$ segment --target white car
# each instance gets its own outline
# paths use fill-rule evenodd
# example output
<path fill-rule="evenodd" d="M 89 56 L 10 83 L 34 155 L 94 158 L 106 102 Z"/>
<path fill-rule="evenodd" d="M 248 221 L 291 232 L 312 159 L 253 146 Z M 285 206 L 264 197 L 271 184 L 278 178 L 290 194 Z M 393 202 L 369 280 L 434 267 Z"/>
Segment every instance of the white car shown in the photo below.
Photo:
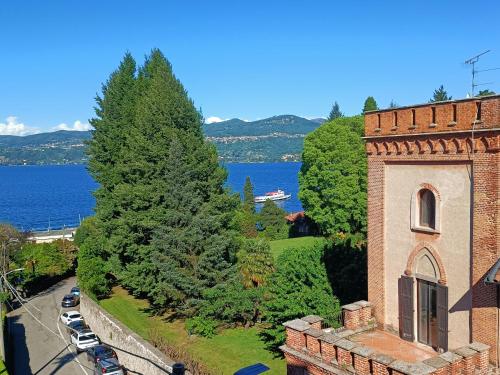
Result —
<path fill-rule="evenodd" d="M 66 325 L 74 321 L 83 321 L 83 317 L 81 315 L 78 311 L 67 311 L 69 312 L 64 312 L 60 317 L 61 321 Z"/>
<path fill-rule="evenodd" d="M 100 344 L 100 340 L 99 340 L 98 336 L 89 329 L 78 332 L 73 332 L 71 335 L 71 341 L 75 346 L 78 353 Z"/>

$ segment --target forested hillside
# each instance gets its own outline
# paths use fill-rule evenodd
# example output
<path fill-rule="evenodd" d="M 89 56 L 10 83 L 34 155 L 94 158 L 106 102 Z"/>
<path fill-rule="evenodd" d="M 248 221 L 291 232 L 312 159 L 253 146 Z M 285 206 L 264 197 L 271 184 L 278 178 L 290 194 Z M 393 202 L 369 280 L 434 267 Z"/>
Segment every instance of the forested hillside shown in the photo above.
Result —
<path fill-rule="evenodd" d="M 305 135 L 316 129 L 323 121 L 323 119 L 310 120 L 292 115 L 282 115 L 256 121 L 248 122 L 238 119 L 233 119 L 217 123 L 205 124 L 203 130 L 207 139 L 216 145 L 220 159 L 227 162 L 252 162 L 295 161 L 300 160 Z M 85 163 L 89 160 L 85 154 L 85 142 L 91 138 L 91 131 L 58 131 L 25 136 L 0 136 L 0 165 L 18 165 L 75 164 Z"/>
<path fill-rule="evenodd" d="M 325 120 L 321 119 L 310 120 L 292 115 L 282 115 L 251 122 L 246 122 L 239 119 L 233 119 L 217 123 L 205 124 L 203 129 L 207 138 L 216 145 L 220 159 L 228 162 L 259 162 L 282 161 L 296 161 L 300 160 L 305 135 L 316 129 Z"/>
<path fill-rule="evenodd" d="M 75 131 L 57 131 L 55 132 L 43 133 L 25 136 L 0 136 L 0 165 L 45 164 L 78 164 L 87 162 L 87 158 L 85 154 L 85 141 L 91 138 L 91 133 L 86 131 L 81 132 Z"/>

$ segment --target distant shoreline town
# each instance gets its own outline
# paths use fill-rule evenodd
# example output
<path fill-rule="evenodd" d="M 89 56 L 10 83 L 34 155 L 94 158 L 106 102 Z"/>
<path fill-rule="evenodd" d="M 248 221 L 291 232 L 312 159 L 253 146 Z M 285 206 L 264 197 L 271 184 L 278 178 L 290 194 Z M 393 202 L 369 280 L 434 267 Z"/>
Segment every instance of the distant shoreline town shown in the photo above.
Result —
<path fill-rule="evenodd" d="M 317 128 L 324 120 L 318 119 L 309 120 L 301 117 L 290 115 L 280 115 L 261 120 L 250 122 L 235 119 L 204 125 L 205 138 L 216 146 L 221 161 L 228 162 L 295 162 L 300 161 L 305 136 Z M 57 165 L 86 164 L 88 159 L 85 153 L 86 143 L 91 137 L 91 131 L 68 131 L 60 131 L 23 136 L 0 136 L 0 165 Z"/>

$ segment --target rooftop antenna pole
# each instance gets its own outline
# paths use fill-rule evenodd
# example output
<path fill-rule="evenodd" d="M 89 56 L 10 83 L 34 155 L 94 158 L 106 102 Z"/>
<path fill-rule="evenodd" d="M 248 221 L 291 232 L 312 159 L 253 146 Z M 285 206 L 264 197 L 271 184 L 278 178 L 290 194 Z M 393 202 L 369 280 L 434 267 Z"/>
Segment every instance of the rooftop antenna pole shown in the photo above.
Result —
<path fill-rule="evenodd" d="M 464 62 L 467 64 L 472 65 L 472 83 L 471 85 L 472 91 L 471 93 L 473 98 L 475 93 L 475 88 L 481 84 L 476 84 L 475 80 L 476 74 L 483 71 L 495 70 L 499 69 L 497 68 L 481 70 L 477 70 L 475 69 L 475 65 L 479 60 L 480 57 L 491 51 L 492 50 L 487 50 L 477 55 L 472 57 Z"/>

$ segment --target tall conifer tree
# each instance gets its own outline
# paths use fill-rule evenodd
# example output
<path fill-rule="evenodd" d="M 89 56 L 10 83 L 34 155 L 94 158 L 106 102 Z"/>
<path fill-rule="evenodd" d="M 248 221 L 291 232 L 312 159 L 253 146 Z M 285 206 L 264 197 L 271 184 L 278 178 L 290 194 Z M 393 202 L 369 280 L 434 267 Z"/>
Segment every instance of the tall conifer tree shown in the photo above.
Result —
<path fill-rule="evenodd" d="M 195 108 L 184 87 L 174 75 L 170 64 L 159 50 L 153 50 L 133 80 L 134 85 L 126 106 L 120 108 L 121 115 L 132 113 L 126 120 L 127 125 L 121 134 L 116 135 L 115 141 L 118 153 L 110 152 L 117 160 L 106 164 L 110 176 L 118 176 L 110 185 L 111 189 L 104 194 L 109 202 L 116 203 L 112 210 L 104 210 L 98 202 L 96 210 L 99 217 L 100 211 L 107 212 L 100 220 L 107 229 L 109 238 L 107 245 L 110 255 L 110 260 L 121 283 L 129 288 L 136 294 L 147 295 L 156 306 L 187 306 L 189 300 L 200 298 L 202 290 L 224 282 L 233 266 L 235 249 L 232 227 L 232 213 L 238 203 L 237 198 L 228 195 L 223 187 L 226 177 L 226 171 L 219 166 L 214 146 L 205 141 L 201 129 L 202 116 Z M 92 139 L 95 145 L 90 151 L 91 158 L 98 159 L 94 154 L 102 145 L 105 136 Z M 104 97 L 98 104 L 112 98 L 111 92 L 103 89 Z M 109 135 L 116 125 L 105 124 L 99 127 L 107 128 Z M 99 108 L 97 121 L 104 120 Z M 97 178 L 102 190 L 106 184 Z"/>
<path fill-rule="evenodd" d="M 90 120 L 94 128 L 87 150 L 89 157 L 88 171 L 100 185 L 94 194 L 96 199 L 96 218 L 93 224 L 97 229 L 88 236 L 88 246 L 81 246 L 79 257 L 79 278 L 92 277 L 90 269 L 97 267 L 94 272 L 104 272 L 103 267 L 108 258 L 116 259 L 124 253 L 131 234 L 122 226 L 122 216 L 130 204 L 126 195 L 121 193 L 127 176 L 127 166 L 124 161 L 128 146 L 130 133 L 134 123 L 137 92 L 136 87 L 136 64 L 131 55 L 127 53 L 116 71 L 111 74 L 109 80 L 102 86 L 102 94 L 96 98 L 96 117 Z M 112 272 L 117 278 L 120 274 L 120 267 L 113 267 Z M 97 291 L 89 290 L 93 294 L 103 295 L 103 289 Z"/>
<path fill-rule="evenodd" d="M 249 176 L 247 176 L 245 182 L 244 186 L 243 201 L 242 209 L 240 215 L 240 231 L 242 235 L 248 238 L 257 237 L 257 219 L 255 209 L 254 196 L 253 187 Z"/>
<path fill-rule="evenodd" d="M 255 212 L 254 196 L 253 187 L 249 176 L 247 176 L 245 181 L 244 188 L 244 197 L 243 204 L 249 208 L 252 212 Z"/>
<path fill-rule="evenodd" d="M 334 103 L 327 119 L 327 121 L 332 121 L 336 119 L 336 118 L 343 117 L 344 115 L 340 110 L 339 104 L 335 101 L 335 103 Z"/>
<path fill-rule="evenodd" d="M 372 111 L 377 110 L 379 109 L 376 101 L 374 97 L 370 96 L 368 96 L 364 103 L 363 112 L 364 113 L 368 111 Z"/>

